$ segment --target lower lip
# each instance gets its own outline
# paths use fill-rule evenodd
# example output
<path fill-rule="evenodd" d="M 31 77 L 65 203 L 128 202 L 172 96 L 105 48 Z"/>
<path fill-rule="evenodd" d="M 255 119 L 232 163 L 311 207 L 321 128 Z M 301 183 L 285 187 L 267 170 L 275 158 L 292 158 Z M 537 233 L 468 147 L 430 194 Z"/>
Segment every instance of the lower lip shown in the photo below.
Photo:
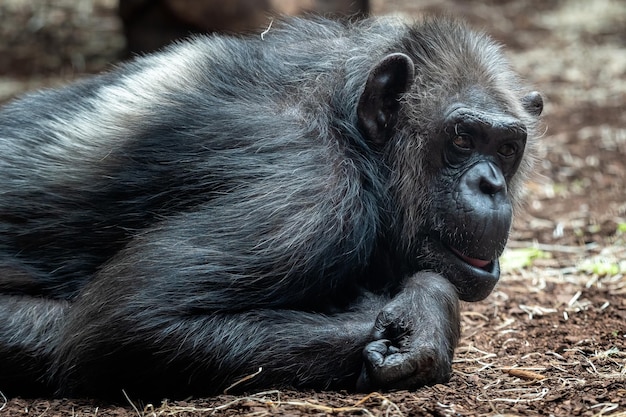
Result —
<path fill-rule="evenodd" d="M 471 258 L 463 254 L 455 248 L 450 247 L 450 250 L 458 257 L 463 261 L 473 267 L 478 268 L 484 270 L 493 262 L 491 261 Z"/>
<path fill-rule="evenodd" d="M 468 262 L 467 257 L 452 249 L 452 247 L 445 244 L 439 239 L 430 237 L 429 241 L 435 246 L 431 249 L 439 254 L 444 276 L 446 276 L 457 289 L 460 299 L 467 302 L 473 302 L 482 300 L 490 294 L 498 281 L 500 276 L 499 265 L 497 259 L 489 261 L 485 264 L 483 260 L 472 263 Z M 476 264 L 482 265 L 482 267 L 477 266 Z M 476 259 L 468 258 L 474 261 Z"/>

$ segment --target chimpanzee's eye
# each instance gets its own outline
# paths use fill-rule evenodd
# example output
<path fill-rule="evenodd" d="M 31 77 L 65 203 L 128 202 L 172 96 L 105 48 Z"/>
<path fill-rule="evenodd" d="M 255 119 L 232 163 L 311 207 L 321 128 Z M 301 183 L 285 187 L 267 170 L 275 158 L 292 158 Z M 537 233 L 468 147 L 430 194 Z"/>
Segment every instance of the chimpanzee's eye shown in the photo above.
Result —
<path fill-rule="evenodd" d="M 498 154 L 506 158 L 511 157 L 515 155 L 517 151 L 517 147 L 513 144 L 507 143 L 509 144 L 504 144 L 498 148 Z"/>
<path fill-rule="evenodd" d="M 459 149 L 463 151 L 468 151 L 472 149 L 473 147 L 473 142 L 471 136 L 467 135 L 456 135 L 453 140 L 453 144 Z"/>

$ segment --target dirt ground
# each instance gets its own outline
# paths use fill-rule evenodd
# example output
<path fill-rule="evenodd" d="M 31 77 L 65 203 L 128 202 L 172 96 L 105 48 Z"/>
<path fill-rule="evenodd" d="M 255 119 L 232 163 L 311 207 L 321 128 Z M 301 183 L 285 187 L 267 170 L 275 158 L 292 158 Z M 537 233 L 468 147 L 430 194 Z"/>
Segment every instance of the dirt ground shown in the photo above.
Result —
<path fill-rule="evenodd" d="M 495 292 L 485 301 L 464 305 L 462 340 L 457 351 L 451 383 L 408 392 L 360 395 L 337 392 L 266 391 L 245 397 L 225 396 L 149 405 L 132 402 L 116 405 L 89 400 L 4 398 L 0 394 L 0 416 L 94 416 L 305 415 L 464 416 L 485 415 L 626 416 L 626 2 L 619 0 L 503 0 L 481 1 L 373 0 L 373 13 L 401 13 L 411 17 L 426 12 L 444 12 L 463 17 L 504 43 L 514 65 L 545 97 L 545 127 L 537 175 L 529 184 L 528 206 L 517 217 L 508 250 L 503 257 L 503 277 Z M 0 102 L 28 89 L 60 85 L 87 72 L 101 71 L 120 56 L 124 41 L 113 8 L 116 0 L 38 0 L 1 0 L 0 13 Z"/>

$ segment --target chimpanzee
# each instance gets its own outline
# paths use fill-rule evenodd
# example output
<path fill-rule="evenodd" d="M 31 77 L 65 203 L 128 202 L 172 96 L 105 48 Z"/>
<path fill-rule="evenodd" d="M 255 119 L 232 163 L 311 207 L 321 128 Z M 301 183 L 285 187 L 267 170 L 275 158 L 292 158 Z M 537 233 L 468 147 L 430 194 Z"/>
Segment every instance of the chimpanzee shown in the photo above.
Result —
<path fill-rule="evenodd" d="M 448 18 L 427 18 L 411 24 L 385 17 L 353 22 L 291 18 L 254 37 L 199 36 L 61 89 L 32 93 L 5 106 L 0 112 L 0 389 L 11 394 L 43 393 L 58 395 L 109 397 L 125 393 L 137 397 L 202 395 L 217 393 L 234 384 L 230 392 L 276 387 L 369 390 L 411 389 L 448 380 L 459 333 L 459 300 L 483 300 L 493 289 L 500 275 L 499 262 L 526 176 L 530 172 L 542 97 L 525 89 L 492 39 Z"/>

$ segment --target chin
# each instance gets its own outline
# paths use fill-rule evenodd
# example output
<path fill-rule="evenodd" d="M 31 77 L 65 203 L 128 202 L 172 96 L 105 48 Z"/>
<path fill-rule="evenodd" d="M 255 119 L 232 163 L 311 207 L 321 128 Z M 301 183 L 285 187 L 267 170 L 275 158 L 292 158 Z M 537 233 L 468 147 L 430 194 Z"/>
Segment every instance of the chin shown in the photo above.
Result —
<path fill-rule="evenodd" d="M 472 258 L 463 254 L 458 250 L 450 247 L 435 239 L 429 239 L 430 247 L 428 259 L 428 268 L 436 271 L 448 279 L 456 288 L 460 299 L 464 301 L 471 302 L 480 301 L 486 298 L 492 291 L 499 280 L 500 276 L 500 270 L 499 261 L 497 257 L 488 260 Z"/>

